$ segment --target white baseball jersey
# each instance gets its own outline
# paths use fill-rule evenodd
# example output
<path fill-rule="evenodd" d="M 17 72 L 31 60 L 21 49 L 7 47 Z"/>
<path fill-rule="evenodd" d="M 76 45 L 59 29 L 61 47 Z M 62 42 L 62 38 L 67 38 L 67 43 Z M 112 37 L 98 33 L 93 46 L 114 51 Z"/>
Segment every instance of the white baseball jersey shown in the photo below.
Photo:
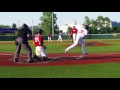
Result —
<path fill-rule="evenodd" d="M 62 39 L 62 33 L 60 31 L 59 35 L 59 39 Z"/>
<path fill-rule="evenodd" d="M 61 31 L 59 34 L 59 37 L 63 36 L 62 35 Z"/>
<path fill-rule="evenodd" d="M 88 31 L 85 29 L 79 29 L 77 34 L 81 37 L 82 37 L 82 38 L 88 34 Z"/>
<path fill-rule="evenodd" d="M 83 25 L 77 25 L 76 28 L 78 29 L 77 36 L 79 39 L 81 37 L 82 38 L 88 34 L 88 33 L 87 29 L 85 29 L 81 26 Z"/>

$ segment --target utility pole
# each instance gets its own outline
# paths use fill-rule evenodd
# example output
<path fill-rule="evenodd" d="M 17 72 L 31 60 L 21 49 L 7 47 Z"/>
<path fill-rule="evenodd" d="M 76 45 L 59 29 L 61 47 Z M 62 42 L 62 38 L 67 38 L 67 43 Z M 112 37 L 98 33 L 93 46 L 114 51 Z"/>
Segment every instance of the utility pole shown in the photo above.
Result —
<path fill-rule="evenodd" d="M 32 37 L 33 35 L 33 31 L 34 27 L 33 29 L 34 25 L 33 20 L 32 21 Z"/>
<path fill-rule="evenodd" d="M 20 21 L 18 19 L 18 26 L 17 26 L 19 30 L 20 23 L 19 25 Z"/>
<path fill-rule="evenodd" d="M 74 24 L 77 25 L 77 22 L 75 18 L 74 20 Z"/>
<path fill-rule="evenodd" d="M 52 11 L 52 34 L 54 40 L 54 13 Z"/>

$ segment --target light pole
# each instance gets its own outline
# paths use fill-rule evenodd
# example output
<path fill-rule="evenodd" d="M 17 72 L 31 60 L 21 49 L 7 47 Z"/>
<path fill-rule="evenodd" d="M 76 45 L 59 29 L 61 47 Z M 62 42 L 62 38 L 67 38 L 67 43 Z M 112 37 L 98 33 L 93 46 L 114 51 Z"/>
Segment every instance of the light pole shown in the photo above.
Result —
<path fill-rule="evenodd" d="M 18 19 L 18 30 L 19 28 L 19 23 L 20 21 Z"/>
<path fill-rule="evenodd" d="M 101 25 L 99 25 L 101 24 L 97 25 L 97 29 L 100 35 L 100 33 Z"/>
<path fill-rule="evenodd" d="M 98 25 L 97 29 L 100 35 L 100 27 Z M 103 41 L 101 40 L 100 38 L 99 42 Z"/>
<path fill-rule="evenodd" d="M 34 24 L 32 19 L 32 21 L 32 37 L 33 35 L 33 30 Z"/>
<path fill-rule="evenodd" d="M 97 28 L 97 29 L 100 35 L 100 27 Z"/>
<path fill-rule="evenodd" d="M 52 34 L 54 40 L 54 13 L 52 11 Z"/>
<path fill-rule="evenodd" d="M 77 25 L 76 19 L 74 19 L 74 24 Z"/>

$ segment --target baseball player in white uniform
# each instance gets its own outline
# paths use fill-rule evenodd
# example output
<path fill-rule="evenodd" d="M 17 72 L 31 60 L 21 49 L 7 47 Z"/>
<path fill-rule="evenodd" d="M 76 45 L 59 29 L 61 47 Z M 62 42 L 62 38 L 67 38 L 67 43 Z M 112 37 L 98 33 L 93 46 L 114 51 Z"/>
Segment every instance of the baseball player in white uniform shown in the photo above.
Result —
<path fill-rule="evenodd" d="M 57 42 L 59 41 L 62 42 L 62 32 L 60 30 Z"/>
<path fill-rule="evenodd" d="M 79 29 L 78 30 L 76 38 L 75 43 L 72 44 L 72 45 L 65 49 L 65 53 L 66 53 L 71 49 L 78 45 L 80 43 L 82 46 L 82 54 L 84 54 L 84 55 L 88 53 L 86 53 L 86 49 L 85 42 L 84 43 L 83 39 L 88 33 L 87 29 L 85 29 L 83 25 L 80 26 L 75 28 Z"/>
<path fill-rule="evenodd" d="M 48 37 L 48 42 L 52 42 L 51 38 L 51 34 L 49 32 Z"/>

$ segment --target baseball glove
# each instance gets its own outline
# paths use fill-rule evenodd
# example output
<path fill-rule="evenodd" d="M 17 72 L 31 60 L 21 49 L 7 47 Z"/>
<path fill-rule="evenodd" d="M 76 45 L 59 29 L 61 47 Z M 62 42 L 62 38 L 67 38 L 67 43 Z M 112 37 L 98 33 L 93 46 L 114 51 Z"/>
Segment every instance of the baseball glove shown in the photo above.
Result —
<path fill-rule="evenodd" d="M 43 45 L 44 49 L 48 49 L 46 48 L 48 47 L 44 46 Z"/>

